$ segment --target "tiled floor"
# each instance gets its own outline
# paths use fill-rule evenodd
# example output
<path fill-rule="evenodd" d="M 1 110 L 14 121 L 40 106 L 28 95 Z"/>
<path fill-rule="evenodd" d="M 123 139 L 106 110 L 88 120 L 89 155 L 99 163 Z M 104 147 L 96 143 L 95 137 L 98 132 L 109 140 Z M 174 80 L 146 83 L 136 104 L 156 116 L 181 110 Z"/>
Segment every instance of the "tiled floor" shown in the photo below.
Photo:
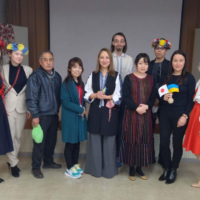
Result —
<path fill-rule="evenodd" d="M 31 173 L 31 158 L 28 156 L 21 156 L 19 166 L 21 170 L 21 174 L 20 178 L 14 178 L 11 176 L 6 164 L 7 157 L 1 155 L 0 160 L 0 177 L 5 179 L 4 183 L 0 184 L 0 200 L 63 200 L 61 199 L 70 200 L 130 200 L 128 199 L 135 200 L 200 200 L 200 189 L 192 188 L 190 185 L 200 179 L 200 163 L 192 161 L 182 161 L 178 170 L 178 177 L 175 183 L 167 186 L 164 182 L 159 182 L 158 178 L 162 173 L 162 168 L 157 164 L 153 165 L 148 168 L 144 168 L 144 171 L 148 177 L 147 181 L 142 180 L 139 178 L 132 182 L 128 178 L 128 167 L 124 166 L 121 168 L 119 174 L 112 179 L 96 178 L 89 175 L 83 174 L 82 178 L 75 180 L 65 176 L 64 177 L 65 165 L 64 159 L 60 157 L 56 157 L 55 160 L 58 163 L 62 163 L 63 168 L 55 170 L 51 169 L 42 170 L 44 174 L 44 179 L 39 180 L 34 178 Z M 85 161 L 84 159 L 80 159 L 80 164 L 84 167 Z"/>

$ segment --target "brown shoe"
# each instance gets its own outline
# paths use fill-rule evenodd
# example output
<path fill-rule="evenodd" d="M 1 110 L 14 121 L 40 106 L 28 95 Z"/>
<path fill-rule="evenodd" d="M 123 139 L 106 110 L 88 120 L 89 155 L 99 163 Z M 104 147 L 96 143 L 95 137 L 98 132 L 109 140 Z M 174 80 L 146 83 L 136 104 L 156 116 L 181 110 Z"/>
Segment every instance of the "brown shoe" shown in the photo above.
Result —
<path fill-rule="evenodd" d="M 40 169 L 32 169 L 32 173 L 34 177 L 40 179 L 44 178 L 44 177 Z"/>
<path fill-rule="evenodd" d="M 142 176 L 137 173 L 136 173 L 141 179 L 146 180 L 148 179 L 146 175 L 144 175 Z"/>
<path fill-rule="evenodd" d="M 128 176 L 128 177 L 131 181 L 135 181 L 136 179 L 136 177 L 134 176 Z"/>

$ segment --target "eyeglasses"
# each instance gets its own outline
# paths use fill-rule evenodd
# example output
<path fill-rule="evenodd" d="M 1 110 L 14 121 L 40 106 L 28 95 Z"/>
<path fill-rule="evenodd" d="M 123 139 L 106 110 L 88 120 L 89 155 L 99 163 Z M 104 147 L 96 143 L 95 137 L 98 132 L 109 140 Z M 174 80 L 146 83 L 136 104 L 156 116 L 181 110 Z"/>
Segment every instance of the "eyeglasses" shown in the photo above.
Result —
<path fill-rule="evenodd" d="M 154 49 L 159 50 L 164 50 L 166 48 L 162 47 L 157 47 Z"/>

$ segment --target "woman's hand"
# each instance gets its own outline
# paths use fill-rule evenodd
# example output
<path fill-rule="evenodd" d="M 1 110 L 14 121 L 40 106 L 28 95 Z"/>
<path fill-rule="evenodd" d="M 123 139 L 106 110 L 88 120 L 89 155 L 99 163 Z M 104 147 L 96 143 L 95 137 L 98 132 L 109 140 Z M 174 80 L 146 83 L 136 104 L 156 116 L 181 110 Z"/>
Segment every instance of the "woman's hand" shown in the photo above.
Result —
<path fill-rule="evenodd" d="M 29 119 L 30 119 L 31 115 L 32 114 L 28 111 L 26 114 L 26 118 Z"/>
<path fill-rule="evenodd" d="M 154 101 L 154 106 L 157 107 L 159 107 L 159 101 L 156 97 L 155 103 Z"/>
<path fill-rule="evenodd" d="M 165 94 L 163 99 L 166 101 L 168 101 L 169 98 L 173 98 L 172 97 L 173 94 L 171 93 L 167 93 L 169 94 Z"/>
<path fill-rule="evenodd" d="M 144 106 L 140 106 L 135 110 L 139 113 L 138 114 L 142 115 L 142 114 L 146 113 L 146 108 Z"/>
<path fill-rule="evenodd" d="M 177 123 L 177 127 L 181 127 L 185 125 L 187 121 L 186 117 L 182 116 L 181 116 L 178 121 Z"/>
<path fill-rule="evenodd" d="M 82 114 L 78 114 L 83 117 L 86 113 L 85 107 L 83 107 L 84 110 Z"/>
<path fill-rule="evenodd" d="M 148 105 L 144 104 L 140 104 L 139 107 L 142 107 L 146 110 L 148 110 L 149 106 L 148 108 Z"/>
<path fill-rule="evenodd" d="M 96 98 L 101 99 L 99 100 L 105 99 L 106 96 L 104 92 L 102 91 L 98 91 L 96 94 Z"/>

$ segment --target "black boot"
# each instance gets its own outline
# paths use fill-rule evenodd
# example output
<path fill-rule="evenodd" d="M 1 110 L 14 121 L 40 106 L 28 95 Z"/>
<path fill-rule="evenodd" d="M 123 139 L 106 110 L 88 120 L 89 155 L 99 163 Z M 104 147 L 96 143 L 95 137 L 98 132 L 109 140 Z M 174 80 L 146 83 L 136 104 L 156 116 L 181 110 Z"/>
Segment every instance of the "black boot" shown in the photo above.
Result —
<path fill-rule="evenodd" d="M 18 177 L 20 176 L 19 171 L 17 167 L 18 166 L 13 166 L 15 167 L 11 167 L 11 172 L 12 176 L 17 178 Z"/>
<path fill-rule="evenodd" d="M 4 180 L 0 178 L 0 183 L 4 182 Z"/>
<path fill-rule="evenodd" d="M 169 176 L 170 171 L 169 168 L 166 168 L 163 173 L 159 178 L 158 180 L 161 181 L 167 180 L 167 179 Z"/>
<path fill-rule="evenodd" d="M 11 169 L 11 167 L 10 163 L 7 162 L 8 168 Z M 18 167 L 17 164 L 16 166 L 18 170 L 18 172 L 22 172 L 21 171 Z"/>
<path fill-rule="evenodd" d="M 167 179 L 165 183 L 167 184 L 171 184 L 175 182 L 177 176 L 177 172 L 176 169 L 172 168 L 170 171 L 169 177 Z"/>

